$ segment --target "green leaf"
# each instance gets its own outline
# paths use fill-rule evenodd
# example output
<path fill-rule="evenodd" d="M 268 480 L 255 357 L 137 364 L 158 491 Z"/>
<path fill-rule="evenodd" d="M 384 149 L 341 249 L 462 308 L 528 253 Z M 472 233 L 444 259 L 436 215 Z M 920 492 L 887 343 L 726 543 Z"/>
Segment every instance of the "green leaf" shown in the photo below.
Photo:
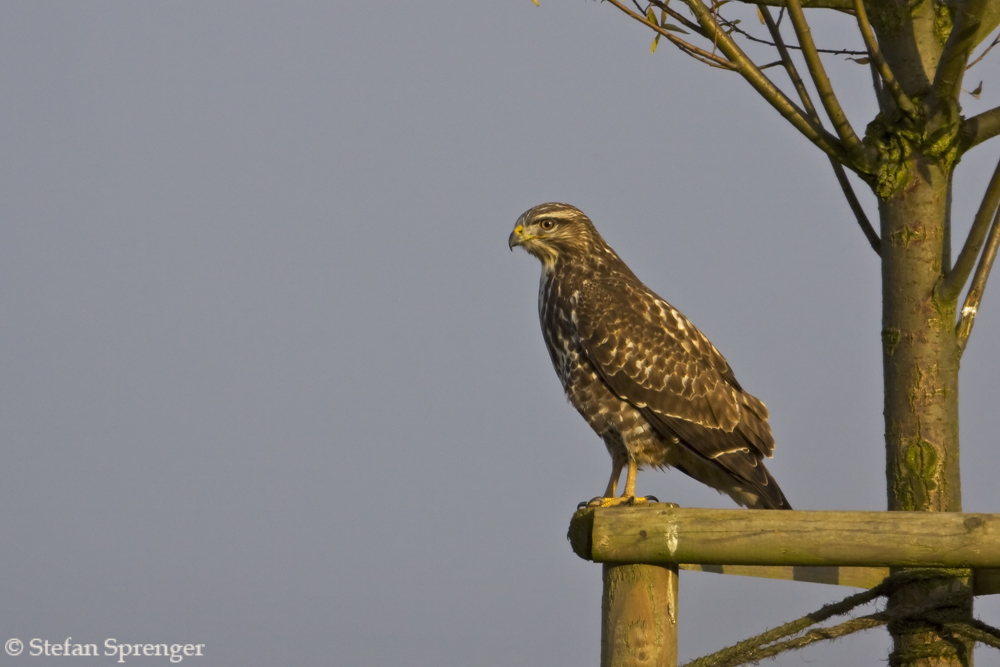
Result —
<path fill-rule="evenodd" d="M 666 23 L 661 26 L 663 29 L 684 34 L 689 34 L 689 32 L 678 26 L 673 24 Z"/>
<path fill-rule="evenodd" d="M 658 43 L 659 40 L 661 35 L 657 34 L 654 39 L 651 46 L 651 53 L 655 53 Z"/>
<path fill-rule="evenodd" d="M 870 60 L 868 57 L 863 57 L 855 58 L 849 57 L 847 59 L 861 65 L 865 65 L 869 64 Z"/>

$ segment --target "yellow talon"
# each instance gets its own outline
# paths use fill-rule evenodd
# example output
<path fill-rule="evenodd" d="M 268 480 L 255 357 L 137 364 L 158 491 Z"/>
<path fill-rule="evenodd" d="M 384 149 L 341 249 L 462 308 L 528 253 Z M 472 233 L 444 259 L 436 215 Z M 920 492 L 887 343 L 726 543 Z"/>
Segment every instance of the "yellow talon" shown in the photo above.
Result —
<path fill-rule="evenodd" d="M 632 506 L 658 502 L 656 498 L 651 496 L 647 497 L 623 496 L 617 497 L 596 497 L 586 504 L 590 507 L 605 507 L 628 506 Z"/>

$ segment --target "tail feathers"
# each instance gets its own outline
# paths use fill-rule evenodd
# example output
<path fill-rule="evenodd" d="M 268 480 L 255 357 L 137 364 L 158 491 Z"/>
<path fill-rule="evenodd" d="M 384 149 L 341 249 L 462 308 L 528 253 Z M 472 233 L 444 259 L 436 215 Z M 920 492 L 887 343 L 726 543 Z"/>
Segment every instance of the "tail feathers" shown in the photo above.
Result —
<path fill-rule="evenodd" d="M 679 418 L 663 416 L 647 408 L 643 412 L 655 430 L 666 439 L 679 444 L 692 455 L 689 459 L 682 455 L 676 467 L 697 480 L 730 495 L 739 504 L 756 509 L 792 509 L 774 478 L 763 464 L 763 458 L 773 451 L 774 442 L 766 420 L 746 420 L 732 431 L 707 427 Z M 760 404 L 761 411 L 766 415 L 766 409 Z"/>
<path fill-rule="evenodd" d="M 792 508 L 786 497 L 769 471 L 760 463 L 760 465 L 766 477 L 767 482 L 766 485 L 753 485 L 756 491 L 760 493 L 758 503 L 751 508 L 754 509 L 769 509 L 790 510 Z"/>

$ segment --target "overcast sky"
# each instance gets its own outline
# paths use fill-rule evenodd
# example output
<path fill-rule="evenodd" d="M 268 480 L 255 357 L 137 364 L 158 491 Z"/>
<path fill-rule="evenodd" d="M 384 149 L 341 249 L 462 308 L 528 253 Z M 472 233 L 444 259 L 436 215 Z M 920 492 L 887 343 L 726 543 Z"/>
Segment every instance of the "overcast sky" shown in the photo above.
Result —
<path fill-rule="evenodd" d="M 576 0 L 443 2 L 3 2 L 0 12 L 0 505 L 0 638 L 206 644 L 202 665 L 596 665 L 599 658 L 600 567 L 574 557 L 564 536 L 575 505 L 603 492 L 610 466 L 604 446 L 566 402 L 543 346 L 536 314 L 538 262 L 505 244 L 517 215 L 544 200 L 579 205 L 639 277 L 696 323 L 728 358 L 743 386 L 768 404 L 778 449 L 769 467 L 796 509 L 885 509 L 878 262 L 850 214 L 825 158 L 735 76 L 694 63 L 664 42 L 650 54 L 651 35 L 608 5 Z M 687 660 L 815 609 L 853 589 L 685 572 L 681 578 L 680 656 Z M 997 512 L 1000 284 L 988 288 L 965 356 L 961 384 L 964 509 Z M 780 658 L 780 665 L 880 664 L 887 657 L 889 638 L 879 631 Z M 968 154 L 958 169 L 954 226 L 964 234 L 1000 151 L 995 141 Z M 638 490 L 685 506 L 734 507 L 731 501 L 674 472 L 640 472 Z M 874 114 L 866 68 L 830 57 L 832 72 L 859 130 Z M 962 96 L 969 115 L 997 105 L 1000 57 L 990 54 L 973 78 L 987 80 L 982 101 Z M 847 23 L 818 23 L 815 32 L 825 45 L 860 44 Z M 1000 603 L 982 598 L 976 607 L 987 622 L 1000 622 Z M 51 660 L 52 664 L 113 664 L 110 658 Z M 1000 665 L 997 654 L 979 650 L 977 665 Z M 24 654 L 1 664 L 48 664 Z"/>

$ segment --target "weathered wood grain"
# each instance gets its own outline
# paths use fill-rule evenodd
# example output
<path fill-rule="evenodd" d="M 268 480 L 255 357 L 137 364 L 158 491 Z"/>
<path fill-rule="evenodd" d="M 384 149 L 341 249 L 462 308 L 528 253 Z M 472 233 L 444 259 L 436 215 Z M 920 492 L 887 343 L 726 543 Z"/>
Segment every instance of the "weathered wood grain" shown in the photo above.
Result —
<path fill-rule="evenodd" d="M 724 510 L 663 507 L 653 505 L 624 508 L 599 508 L 594 510 L 591 549 L 592 559 L 598 562 L 641 563 L 689 563 L 733 565 L 837 566 L 874 567 L 1000 567 L 1000 515 L 926 512 L 879 512 Z"/>
<path fill-rule="evenodd" d="M 678 577 L 676 565 L 616 564 L 603 564 L 603 575 L 601 667 L 677 667 L 677 652 Z"/>

